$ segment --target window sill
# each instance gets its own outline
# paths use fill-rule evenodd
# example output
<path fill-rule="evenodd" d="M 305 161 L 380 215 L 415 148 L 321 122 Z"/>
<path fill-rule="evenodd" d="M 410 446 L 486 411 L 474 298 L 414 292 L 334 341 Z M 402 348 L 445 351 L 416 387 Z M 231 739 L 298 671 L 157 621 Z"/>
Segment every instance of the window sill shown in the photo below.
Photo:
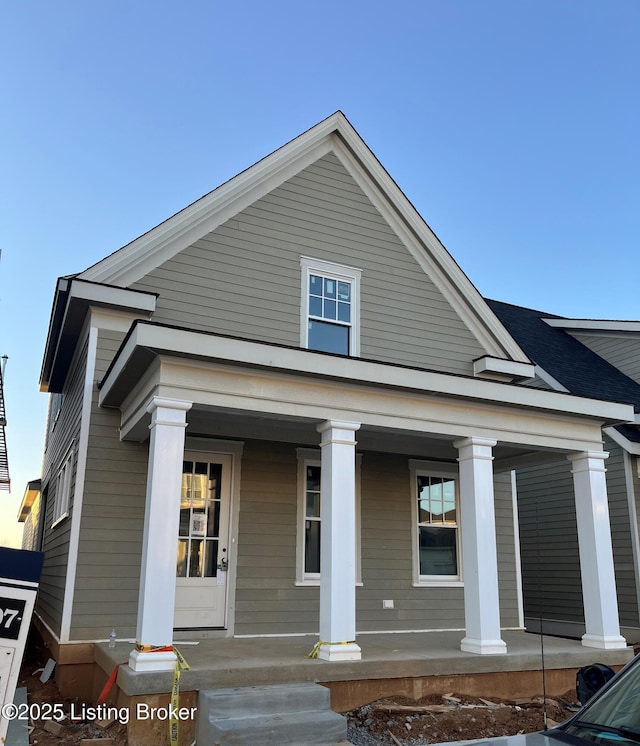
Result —
<path fill-rule="evenodd" d="M 51 525 L 51 529 L 55 528 L 55 527 L 66 519 L 69 515 L 68 511 L 67 511 L 53 521 Z"/>
<path fill-rule="evenodd" d="M 320 587 L 320 579 L 310 579 L 308 580 L 296 580 L 294 584 L 296 588 L 297 587 Z M 362 581 L 358 581 L 355 585 L 357 587 L 364 587 L 364 583 Z"/>
<path fill-rule="evenodd" d="M 434 588 L 436 587 L 441 588 L 443 587 L 460 588 L 464 587 L 464 581 L 460 580 L 425 580 L 417 582 L 412 582 L 412 587 L 417 588 Z"/>

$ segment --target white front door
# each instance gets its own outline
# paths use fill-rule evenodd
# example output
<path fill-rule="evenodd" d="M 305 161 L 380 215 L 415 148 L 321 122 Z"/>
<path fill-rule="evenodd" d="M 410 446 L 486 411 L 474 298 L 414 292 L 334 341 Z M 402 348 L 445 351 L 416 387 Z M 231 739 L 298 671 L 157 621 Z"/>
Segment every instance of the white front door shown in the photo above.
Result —
<path fill-rule="evenodd" d="M 232 457 L 225 455 L 213 455 L 186 452 L 184 457 L 180 505 L 180 523 L 177 547 L 176 582 L 176 595 L 174 621 L 174 628 L 224 627 L 226 614 L 227 574 L 229 547 L 229 517 Z"/>

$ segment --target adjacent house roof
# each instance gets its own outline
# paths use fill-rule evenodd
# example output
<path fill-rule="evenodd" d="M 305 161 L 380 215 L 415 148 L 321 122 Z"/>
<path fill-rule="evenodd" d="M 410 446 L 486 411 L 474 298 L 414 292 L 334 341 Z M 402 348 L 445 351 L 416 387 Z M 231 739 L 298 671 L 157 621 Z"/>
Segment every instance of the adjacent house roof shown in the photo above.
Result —
<path fill-rule="evenodd" d="M 545 312 L 487 299 L 488 304 L 536 366 L 540 367 L 568 392 L 581 396 L 633 404 L 635 412 L 640 412 L 640 385 L 620 370 L 580 342 L 564 329 L 576 327 L 572 320 Z M 622 425 L 617 428 L 625 437 L 634 442 L 640 442 L 640 430 L 634 425 Z M 601 328 L 599 322 L 591 322 L 590 328 Z"/>

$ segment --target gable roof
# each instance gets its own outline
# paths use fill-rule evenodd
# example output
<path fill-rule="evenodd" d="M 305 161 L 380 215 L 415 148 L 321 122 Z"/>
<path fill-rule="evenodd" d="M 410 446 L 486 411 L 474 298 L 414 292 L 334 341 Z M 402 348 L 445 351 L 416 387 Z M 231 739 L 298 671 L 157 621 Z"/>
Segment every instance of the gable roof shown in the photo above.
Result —
<path fill-rule="evenodd" d="M 571 393 L 586 397 L 633 404 L 635 412 L 640 412 L 640 385 L 558 326 L 547 323 L 546 319 L 560 323 L 562 317 L 544 312 L 487 299 L 488 304 L 515 338 L 534 363 L 542 368 Z M 636 427 L 622 425 L 636 441 L 639 435 Z"/>
<path fill-rule="evenodd" d="M 157 267 L 328 153 L 335 155 L 378 209 L 422 268 L 438 286 L 447 300 L 489 355 L 528 364 L 527 356 L 489 308 L 480 294 L 342 113 L 338 111 L 159 225 L 78 275 L 78 279 L 124 287 L 129 287 Z"/>

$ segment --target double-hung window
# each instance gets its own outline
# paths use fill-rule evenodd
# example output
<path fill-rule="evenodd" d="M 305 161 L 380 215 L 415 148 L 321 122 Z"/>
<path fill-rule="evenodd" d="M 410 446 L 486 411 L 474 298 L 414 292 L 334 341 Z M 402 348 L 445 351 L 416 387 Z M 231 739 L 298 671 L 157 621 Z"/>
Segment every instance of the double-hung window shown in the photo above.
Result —
<path fill-rule="evenodd" d="M 412 501 L 414 566 L 414 581 L 415 585 L 456 584 L 461 583 L 460 540 L 460 525 L 457 469 L 448 469 L 438 465 L 431 466 L 423 463 L 411 461 L 411 472 L 413 488 Z"/>
<path fill-rule="evenodd" d="M 297 452 L 298 456 L 298 516 L 296 578 L 296 585 L 320 585 L 321 533 L 321 467 L 320 452 L 313 449 L 299 448 Z M 356 458 L 356 534 L 355 538 L 356 558 L 356 571 L 357 581 L 360 582 L 360 467 L 361 458 L 358 454 Z"/>
<path fill-rule="evenodd" d="M 361 270 L 306 257 L 301 257 L 302 277 L 301 316 L 301 346 L 313 350 L 353 356 L 359 354 L 359 286 Z"/>

